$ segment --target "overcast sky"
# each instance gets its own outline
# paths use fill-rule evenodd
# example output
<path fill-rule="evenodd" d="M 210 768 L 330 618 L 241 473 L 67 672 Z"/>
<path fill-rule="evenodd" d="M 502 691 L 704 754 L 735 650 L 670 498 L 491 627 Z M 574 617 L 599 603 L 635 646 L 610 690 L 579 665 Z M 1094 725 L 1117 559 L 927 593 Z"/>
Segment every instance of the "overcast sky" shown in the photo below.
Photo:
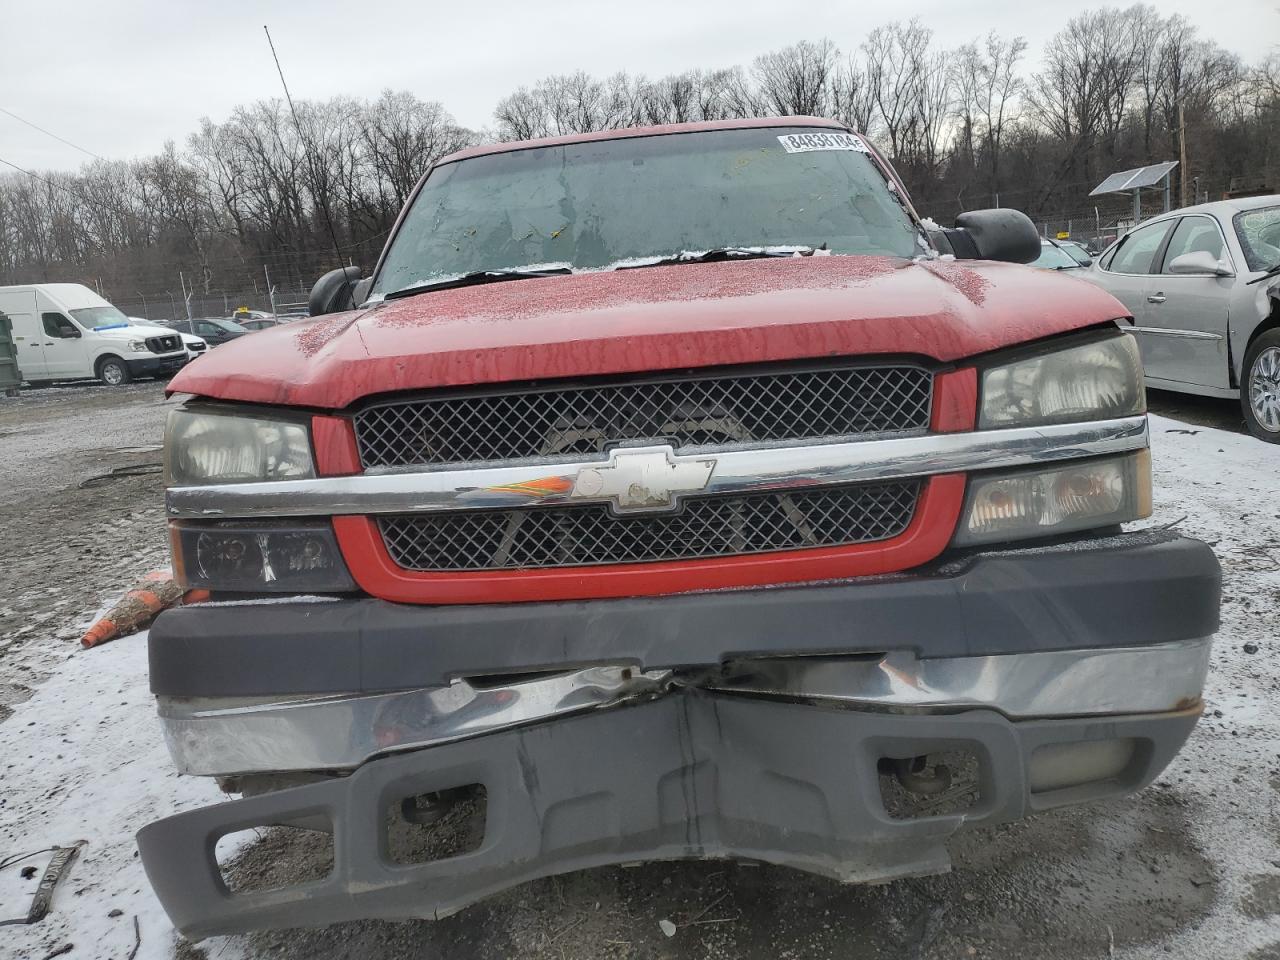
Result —
<path fill-rule="evenodd" d="M 226 0 L 115 0 L 111 3 L 8 0 L 2 17 L 6 41 L 0 50 L 0 106 L 103 157 L 128 158 L 156 152 L 167 138 L 182 144 L 203 115 L 221 121 L 235 105 L 281 93 L 262 27 L 269 24 L 294 98 L 323 98 L 340 94 L 369 97 L 390 86 L 443 102 L 462 124 L 474 127 L 490 126 L 493 106 L 504 94 L 545 75 L 582 69 L 601 75 L 621 70 L 655 76 L 687 69 L 748 64 L 755 55 L 803 39 L 831 38 L 843 49 L 854 49 L 868 30 L 891 17 L 920 16 L 944 46 L 954 46 L 992 29 L 1029 39 L 1033 64 L 1044 41 L 1085 4 L 1019 0 L 903 0 L 890 6 L 845 0 L 786 4 L 771 0 L 654 0 L 613 5 L 604 0 L 465 0 L 449 3 L 396 0 L 377 2 Z M 1280 8 L 1275 0 L 1160 0 L 1163 13 L 1182 12 L 1208 36 L 1251 61 L 1263 57 L 1280 43 Z M 30 169 L 70 169 L 90 158 L 0 112 L 0 158 Z"/>

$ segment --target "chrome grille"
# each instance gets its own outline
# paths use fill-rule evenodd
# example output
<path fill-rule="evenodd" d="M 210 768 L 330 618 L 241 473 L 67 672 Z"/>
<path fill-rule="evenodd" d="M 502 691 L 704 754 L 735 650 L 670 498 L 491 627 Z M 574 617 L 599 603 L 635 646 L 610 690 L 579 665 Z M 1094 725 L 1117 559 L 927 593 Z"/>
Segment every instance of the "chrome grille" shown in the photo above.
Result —
<path fill-rule="evenodd" d="M 669 440 L 676 448 L 709 445 L 723 446 L 926 429 L 928 425 L 932 392 L 932 373 L 915 365 L 899 364 L 769 372 L 746 375 L 703 373 L 690 377 L 571 387 L 551 387 L 384 402 L 359 411 L 354 420 L 359 451 L 364 467 L 480 462 L 569 454 L 600 453 L 615 443 L 638 440 Z"/>
<path fill-rule="evenodd" d="M 901 534 L 912 520 L 921 482 L 912 480 L 788 492 L 690 498 L 678 513 L 617 517 L 604 505 L 405 515 L 379 519 L 383 540 L 393 560 L 402 568 L 417 571 L 450 571 L 581 566 L 679 560 L 864 543 L 888 539 Z"/>

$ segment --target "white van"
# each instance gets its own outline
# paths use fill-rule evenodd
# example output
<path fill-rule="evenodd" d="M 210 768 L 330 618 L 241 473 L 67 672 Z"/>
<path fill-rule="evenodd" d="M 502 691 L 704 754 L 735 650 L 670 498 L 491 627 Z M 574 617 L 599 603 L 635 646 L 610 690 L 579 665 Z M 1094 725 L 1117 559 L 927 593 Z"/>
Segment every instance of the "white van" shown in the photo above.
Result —
<path fill-rule="evenodd" d="M 19 366 L 27 382 L 97 378 L 111 385 L 121 385 L 138 376 L 166 376 L 178 370 L 189 358 L 178 332 L 160 326 L 131 326 L 122 312 L 88 288 L 80 284 L 56 283 L 0 287 L 0 311 L 10 318 Z"/>

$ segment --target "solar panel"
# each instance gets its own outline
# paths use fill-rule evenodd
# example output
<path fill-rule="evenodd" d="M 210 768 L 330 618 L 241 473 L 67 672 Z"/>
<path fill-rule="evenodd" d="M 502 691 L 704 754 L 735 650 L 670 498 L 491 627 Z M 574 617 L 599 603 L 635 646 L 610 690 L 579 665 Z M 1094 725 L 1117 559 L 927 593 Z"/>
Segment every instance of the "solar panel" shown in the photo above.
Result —
<path fill-rule="evenodd" d="M 1158 183 L 1178 165 L 1178 161 L 1169 161 L 1128 170 L 1112 174 L 1090 192 L 1089 196 L 1112 193 L 1119 193 L 1152 186 Z"/>

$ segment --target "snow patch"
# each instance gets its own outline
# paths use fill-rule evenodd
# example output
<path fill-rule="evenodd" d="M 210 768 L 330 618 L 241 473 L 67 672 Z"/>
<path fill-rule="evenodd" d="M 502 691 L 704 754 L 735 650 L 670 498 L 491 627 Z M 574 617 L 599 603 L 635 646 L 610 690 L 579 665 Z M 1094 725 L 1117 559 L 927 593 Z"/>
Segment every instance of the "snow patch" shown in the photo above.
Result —
<path fill-rule="evenodd" d="M 73 957 L 118 960 L 128 956 L 135 942 L 133 917 L 138 916 L 141 939 L 138 960 L 173 957 L 177 935 L 147 882 L 134 842 L 134 833 L 146 823 L 177 812 L 219 802 L 224 797 L 212 780 L 177 776 L 165 748 L 147 681 L 146 632 L 88 650 L 75 649 L 56 676 L 46 682 L 0 726 L 0 849 L 5 857 L 83 840 L 88 841 L 56 888 L 50 915 L 34 926 L 7 926 L 0 934 L 0 955 L 41 958 L 67 943 L 74 943 Z M 28 905 L 46 858 L 28 861 L 40 867 L 34 879 L 22 882 L 15 867 L 3 871 L 5 918 L 25 913 L 22 897 Z"/>

